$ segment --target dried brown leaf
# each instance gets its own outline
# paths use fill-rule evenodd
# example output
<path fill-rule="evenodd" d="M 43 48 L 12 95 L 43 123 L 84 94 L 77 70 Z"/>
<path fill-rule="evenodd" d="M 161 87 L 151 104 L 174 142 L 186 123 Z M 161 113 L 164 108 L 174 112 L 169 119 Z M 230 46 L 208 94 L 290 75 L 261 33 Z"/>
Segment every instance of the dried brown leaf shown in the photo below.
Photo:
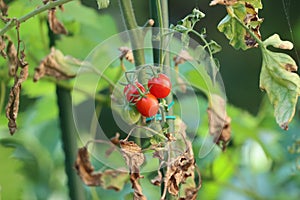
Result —
<path fill-rule="evenodd" d="M 128 141 L 122 140 L 120 141 L 121 151 L 123 156 L 128 167 L 129 167 L 130 173 L 130 179 L 132 186 L 134 190 L 134 200 L 147 200 L 142 191 L 142 188 L 138 180 L 141 178 L 143 178 L 140 174 L 140 167 L 144 162 L 145 158 L 141 148 L 137 144 L 132 141 Z"/>
<path fill-rule="evenodd" d="M 101 183 L 101 179 L 102 173 L 96 173 L 94 172 L 94 168 L 90 162 L 89 160 L 89 156 L 88 151 L 86 147 L 79 148 L 75 164 L 75 168 L 77 171 L 77 173 L 84 183 L 89 186 L 99 186 L 103 183 Z"/>
<path fill-rule="evenodd" d="M 10 91 L 8 102 L 6 108 L 6 116 L 9 122 L 8 123 L 8 127 L 11 135 L 13 135 L 17 129 L 17 125 L 16 122 L 18 114 L 19 109 L 21 86 L 22 82 L 23 82 L 27 79 L 28 75 L 28 65 L 27 65 L 22 68 L 21 67 L 20 75 L 19 77 L 15 76 L 15 81 L 13 86 Z"/>
<path fill-rule="evenodd" d="M 7 46 L 7 51 L 6 53 L 8 57 L 9 61 L 9 75 L 14 77 L 17 72 L 18 66 L 18 62 L 17 51 L 12 41 L 10 39 Z"/>
<path fill-rule="evenodd" d="M 84 183 L 89 186 L 100 186 L 104 188 L 105 189 L 112 189 L 118 191 L 119 191 L 123 188 L 125 184 L 129 179 L 129 177 L 127 173 L 120 170 L 113 170 L 109 169 L 104 171 L 105 172 L 95 172 L 93 167 L 89 160 L 89 155 L 88 151 L 86 147 L 83 147 L 78 150 L 78 152 L 75 164 L 75 168 L 77 171 L 77 173 Z"/>
<path fill-rule="evenodd" d="M 187 142 L 188 146 L 187 150 L 183 154 L 179 156 L 168 166 L 167 171 L 165 177 L 165 184 L 167 188 L 169 193 L 173 195 L 178 195 L 179 189 L 180 184 L 184 183 L 188 177 L 195 175 L 194 174 L 194 168 L 195 162 L 191 144 L 188 140 Z"/>
<path fill-rule="evenodd" d="M 0 52 L 1 56 L 5 58 L 6 60 L 7 55 L 5 51 L 6 46 L 5 39 L 6 39 L 5 36 L 2 35 L 0 38 Z"/>
<path fill-rule="evenodd" d="M 261 35 L 259 30 L 260 26 L 261 22 L 262 24 L 263 19 L 259 18 L 258 15 L 257 10 L 250 4 L 246 2 L 245 1 L 246 13 L 247 13 L 245 18 L 244 21 L 245 25 L 250 27 L 250 28 L 252 31 L 257 37 L 257 38 L 261 39 Z M 258 47 L 258 45 L 255 39 L 251 36 L 249 32 L 248 31 L 244 38 L 247 46 L 252 47 Z"/>
<path fill-rule="evenodd" d="M 119 50 L 121 53 L 120 57 L 119 55 L 120 60 L 124 59 L 124 58 L 128 61 L 132 63 L 134 63 L 134 58 L 132 50 L 130 48 L 123 46 L 125 47 L 120 47 Z"/>
<path fill-rule="evenodd" d="M 51 50 L 50 54 L 45 57 L 37 68 L 35 68 L 34 79 L 35 83 L 37 81 L 44 76 L 49 76 L 54 77 L 59 80 L 63 80 L 73 78 L 77 75 L 74 69 L 71 68 L 74 66 L 80 66 L 81 62 L 78 60 L 69 56 L 64 56 L 61 51 L 54 49 L 56 48 L 51 48 Z"/>
<path fill-rule="evenodd" d="M 8 7 L 4 1 L 2 0 L 0 0 L 0 9 L 3 17 L 4 16 L 8 16 L 7 11 L 8 11 Z"/>
<path fill-rule="evenodd" d="M 207 109 L 209 122 L 209 130 L 210 134 L 214 137 L 214 142 L 221 147 L 223 151 L 225 150 L 228 142 L 229 142 L 231 135 L 231 127 L 230 125 L 231 119 L 227 114 L 225 110 L 225 100 L 219 96 L 214 95 L 216 96 L 212 97 L 215 99 L 215 105 L 219 106 L 214 108 L 209 108 Z"/>
<path fill-rule="evenodd" d="M 48 17 L 49 25 L 50 29 L 54 32 L 52 33 L 59 34 L 66 34 L 64 35 L 68 34 L 68 32 L 64 26 L 57 18 L 55 14 L 56 10 L 55 7 L 54 9 L 50 9 L 48 12 Z"/>
<path fill-rule="evenodd" d="M 177 55 L 173 57 L 173 61 L 175 62 L 175 66 L 179 66 L 177 65 L 182 64 L 187 61 L 193 60 L 193 57 L 189 55 L 191 54 L 187 53 L 189 52 L 185 50 L 181 50 L 181 52 Z"/>

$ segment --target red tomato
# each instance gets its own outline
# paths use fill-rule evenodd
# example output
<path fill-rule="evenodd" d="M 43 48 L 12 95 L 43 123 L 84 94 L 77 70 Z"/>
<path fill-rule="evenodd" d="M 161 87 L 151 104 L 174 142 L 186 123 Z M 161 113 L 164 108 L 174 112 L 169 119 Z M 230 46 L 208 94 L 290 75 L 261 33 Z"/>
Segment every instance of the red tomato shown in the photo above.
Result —
<path fill-rule="evenodd" d="M 168 96 L 171 90 L 171 82 L 169 78 L 164 74 L 159 74 L 158 77 L 154 77 L 149 80 L 148 82 L 148 86 L 150 93 L 154 95 L 155 97 L 160 98 L 164 98 Z"/>
<path fill-rule="evenodd" d="M 159 109 L 159 104 L 157 98 L 153 95 L 149 93 L 144 96 L 146 97 L 142 97 L 136 104 L 136 107 L 137 109 L 141 114 L 142 115 L 146 117 L 151 117 L 155 115 L 156 115 Z"/>
<path fill-rule="evenodd" d="M 136 103 L 140 98 L 140 94 L 137 88 L 138 87 L 142 93 L 146 93 L 144 92 L 146 91 L 142 84 L 138 83 L 140 82 L 136 82 L 133 84 L 129 84 L 125 86 L 124 91 L 123 91 L 125 95 L 128 102 L 132 103 Z"/>

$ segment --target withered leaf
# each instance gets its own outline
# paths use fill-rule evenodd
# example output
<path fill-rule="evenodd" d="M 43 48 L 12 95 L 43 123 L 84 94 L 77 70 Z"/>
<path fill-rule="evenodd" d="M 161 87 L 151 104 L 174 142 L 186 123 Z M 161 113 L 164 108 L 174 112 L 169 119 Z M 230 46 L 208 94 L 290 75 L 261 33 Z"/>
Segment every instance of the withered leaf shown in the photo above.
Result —
<path fill-rule="evenodd" d="M 68 34 L 68 32 L 64 26 L 57 18 L 55 14 L 56 10 L 55 8 L 48 10 L 48 18 L 50 29 L 54 32 L 52 33 L 59 34 L 66 34 L 64 35 Z"/>
<path fill-rule="evenodd" d="M 119 191 L 123 188 L 125 184 L 129 179 L 129 177 L 127 173 L 120 170 L 113 170 L 109 169 L 104 171 L 105 172 L 96 172 L 95 173 L 94 168 L 90 162 L 89 158 L 89 154 L 87 148 L 83 147 L 78 150 L 78 152 L 75 164 L 75 168 L 77 171 L 77 173 L 84 183 L 89 186 L 100 186 L 104 188 L 105 189 L 112 189 L 118 191 Z"/>
<path fill-rule="evenodd" d="M 15 75 L 17 71 L 18 66 L 18 62 L 17 51 L 12 41 L 10 40 L 9 39 L 7 47 L 7 51 L 6 53 L 8 57 L 9 61 L 9 75 L 11 76 L 15 76 Z"/>
<path fill-rule="evenodd" d="M 230 125 L 231 119 L 227 114 L 225 110 L 225 100 L 219 96 L 215 95 L 213 97 L 216 103 L 212 105 L 219 105 L 216 107 L 207 109 L 209 122 L 209 130 L 210 134 L 214 137 L 214 142 L 218 145 L 220 146 L 223 151 L 225 150 L 228 142 L 229 142 L 231 135 L 231 127 Z"/>
<path fill-rule="evenodd" d="M 86 147 L 79 148 L 75 164 L 75 169 L 76 169 L 79 176 L 86 185 L 91 186 L 99 186 L 103 183 L 101 183 L 101 179 L 102 173 L 98 173 L 94 172 L 94 168 L 90 162 L 89 159 L 89 155 L 88 151 Z"/>
<path fill-rule="evenodd" d="M 177 65 L 182 64 L 187 61 L 193 60 L 193 59 L 188 52 L 189 51 L 184 50 L 180 50 L 182 51 L 177 55 L 173 57 L 173 60 L 175 64 L 175 66 L 179 66 Z"/>
<path fill-rule="evenodd" d="M 121 140 L 120 143 L 122 154 L 128 167 L 129 167 L 130 172 L 139 172 L 139 168 L 144 162 L 145 158 L 141 148 L 137 144 L 132 141 L 127 141 Z"/>
<path fill-rule="evenodd" d="M 119 57 L 120 60 L 123 60 L 124 58 L 128 61 L 132 63 L 134 63 L 134 57 L 131 49 L 127 47 L 123 46 L 125 47 L 120 47 L 119 50 L 121 53 L 121 55 Z"/>
<path fill-rule="evenodd" d="M 260 26 L 260 25 L 263 21 L 263 19 L 260 19 L 258 16 L 257 10 L 250 4 L 246 2 L 245 1 L 246 12 L 246 16 L 244 20 L 245 25 L 250 27 L 250 28 L 255 35 L 260 39 L 261 39 L 261 35 L 259 30 Z M 252 47 L 257 47 L 258 45 L 255 39 L 251 36 L 249 32 L 247 32 L 245 36 L 245 42 L 247 46 Z"/>
<path fill-rule="evenodd" d="M 0 9 L 3 17 L 4 16 L 8 16 L 7 11 L 8 11 L 8 7 L 4 1 L 2 0 L 0 0 Z"/>
<path fill-rule="evenodd" d="M 61 51 L 57 50 L 53 47 L 51 50 L 50 54 L 45 57 L 37 68 L 35 68 L 34 78 L 33 78 L 35 82 L 37 81 L 44 76 L 49 76 L 54 77 L 59 80 L 63 80 L 73 78 L 76 76 L 76 72 L 77 68 L 74 67 L 80 66 L 81 62 L 81 61 L 69 56 L 64 56 Z"/>
<path fill-rule="evenodd" d="M 145 158 L 141 148 L 137 144 L 132 141 L 128 141 L 122 140 L 120 141 L 121 151 L 123 156 L 128 167 L 129 167 L 130 173 L 130 179 L 132 186 L 134 190 L 134 200 L 147 200 L 142 191 L 142 188 L 138 180 L 141 178 L 143 178 L 140 174 L 140 167 L 144 162 Z"/>
<path fill-rule="evenodd" d="M 0 53 L 2 57 L 6 58 L 7 56 L 5 50 L 6 46 L 5 39 L 6 39 L 4 35 L 3 34 L 0 38 Z"/>
<path fill-rule="evenodd" d="M 20 72 L 20 76 L 19 77 L 15 76 L 15 81 L 13 86 L 10 91 L 8 102 L 6 108 L 6 116 L 9 122 L 8 123 L 8 127 L 11 135 L 13 135 L 17 129 L 16 119 L 17 119 L 19 108 L 19 100 L 21 89 L 21 84 L 27 79 L 28 75 L 28 65 L 27 65 L 23 67 L 22 67 Z"/>
<path fill-rule="evenodd" d="M 186 180 L 190 177 L 191 177 L 193 181 L 195 166 L 195 162 L 191 143 L 190 141 L 186 141 L 187 146 L 187 150 L 181 155 L 175 158 L 172 162 L 168 164 L 167 171 L 165 175 L 164 181 L 165 185 L 164 193 L 162 197 L 163 200 L 165 195 L 167 189 L 170 194 L 177 196 L 179 192 L 181 184 L 185 184 Z"/>

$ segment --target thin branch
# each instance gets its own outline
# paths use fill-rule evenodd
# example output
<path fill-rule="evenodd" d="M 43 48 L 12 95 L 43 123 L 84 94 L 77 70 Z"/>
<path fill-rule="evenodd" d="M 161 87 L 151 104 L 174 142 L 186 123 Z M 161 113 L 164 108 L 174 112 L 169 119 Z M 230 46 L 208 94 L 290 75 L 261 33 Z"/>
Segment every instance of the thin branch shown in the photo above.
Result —
<path fill-rule="evenodd" d="M 0 113 L 1 115 L 4 104 L 6 90 L 5 83 L 4 81 L 1 81 L 0 86 Z"/>
<path fill-rule="evenodd" d="M 8 31 L 14 27 L 18 24 L 20 24 L 37 15 L 43 12 L 55 7 L 69 2 L 74 0 L 59 0 L 55 1 L 51 1 L 44 5 L 29 13 L 23 16 L 18 19 L 16 18 L 12 18 L 0 31 L 0 36 L 4 34 Z"/>

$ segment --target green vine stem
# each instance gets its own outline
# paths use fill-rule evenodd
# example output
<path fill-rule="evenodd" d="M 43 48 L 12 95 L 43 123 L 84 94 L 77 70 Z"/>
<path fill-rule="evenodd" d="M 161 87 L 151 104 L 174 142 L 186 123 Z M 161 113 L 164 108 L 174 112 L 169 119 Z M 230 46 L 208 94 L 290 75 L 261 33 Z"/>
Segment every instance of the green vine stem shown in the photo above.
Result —
<path fill-rule="evenodd" d="M 6 90 L 5 83 L 6 82 L 2 81 L 0 83 L 0 113 L 1 115 L 2 111 L 4 105 L 5 97 Z"/>
<path fill-rule="evenodd" d="M 133 30 L 135 31 L 130 32 L 129 36 L 135 61 L 135 65 L 137 70 L 145 64 L 144 50 L 143 47 L 144 37 L 144 33 L 143 28 L 139 27 L 138 27 L 134 13 L 131 0 L 119 0 L 121 11 L 124 21 L 127 30 Z M 146 78 L 145 80 L 146 75 L 146 71 L 144 70 L 140 70 L 138 75 L 138 79 L 143 85 L 146 84 Z"/>
<path fill-rule="evenodd" d="M 65 159 L 65 172 L 67 176 L 67 182 L 69 195 L 70 199 L 75 200 L 85 200 L 85 194 L 82 182 L 76 172 L 74 168 L 74 164 L 76 160 L 78 147 L 77 144 L 76 130 L 74 122 L 72 107 L 72 102 L 71 91 L 59 85 L 56 85 L 56 90 L 57 104 L 59 112 L 59 121 L 60 125 L 62 146 Z M 50 48 L 55 45 L 56 39 L 56 35 L 53 33 L 48 24 L 49 49 Z"/>
<path fill-rule="evenodd" d="M 6 24 L 0 31 L 0 36 L 4 34 L 9 30 L 16 26 L 18 24 L 20 24 L 37 15 L 45 11 L 55 7 L 69 2 L 74 0 L 58 0 L 56 1 L 50 1 L 46 4 L 42 6 L 41 6 L 35 10 L 19 18 L 20 19 L 13 18 L 9 21 Z"/>
<path fill-rule="evenodd" d="M 65 158 L 65 171 L 67 175 L 68 179 L 69 197 L 73 200 L 84 200 L 85 198 L 83 187 L 81 182 L 75 171 L 74 166 L 75 161 L 76 157 L 77 147 L 77 142 L 76 131 L 73 118 L 72 111 L 72 101 L 70 91 L 57 85 L 56 93 L 57 95 L 57 102 L 59 110 L 59 117 L 63 147 Z"/>
<path fill-rule="evenodd" d="M 154 21 L 159 23 L 155 23 L 155 27 L 159 27 L 159 31 L 160 39 L 158 42 L 155 38 L 152 42 L 153 46 L 158 46 L 159 43 L 161 48 L 157 49 L 153 49 L 153 55 L 154 63 L 158 63 L 163 66 L 163 73 L 167 75 L 169 77 L 171 77 L 170 64 L 168 49 L 165 49 L 164 40 L 165 37 L 169 37 L 169 36 L 168 32 L 167 34 L 162 31 L 166 30 L 164 29 L 169 27 L 168 5 L 168 1 L 164 0 L 152 0 L 150 5 L 151 11 L 151 16 L 154 20 Z M 173 196 L 166 193 L 166 186 L 164 182 L 161 185 L 161 198 L 163 199 L 166 197 L 171 200 L 176 198 Z M 167 122 L 169 126 L 169 132 L 174 132 L 174 124 L 172 120 L 167 120 Z M 168 162 L 171 158 L 171 146 L 172 145 L 168 144 Z M 173 97 L 171 93 L 166 99 L 167 102 L 170 103 L 173 101 Z M 173 115 L 173 111 L 171 107 L 168 112 L 168 115 Z M 165 170 L 160 168 L 160 172 L 164 175 L 165 174 Z M 161 109 L 162 113 L 162 116 L 166 115 L 165 114 L 164 109 Z M 154 37 L 159 33 L 157 32 L 153 32 Z"/>

